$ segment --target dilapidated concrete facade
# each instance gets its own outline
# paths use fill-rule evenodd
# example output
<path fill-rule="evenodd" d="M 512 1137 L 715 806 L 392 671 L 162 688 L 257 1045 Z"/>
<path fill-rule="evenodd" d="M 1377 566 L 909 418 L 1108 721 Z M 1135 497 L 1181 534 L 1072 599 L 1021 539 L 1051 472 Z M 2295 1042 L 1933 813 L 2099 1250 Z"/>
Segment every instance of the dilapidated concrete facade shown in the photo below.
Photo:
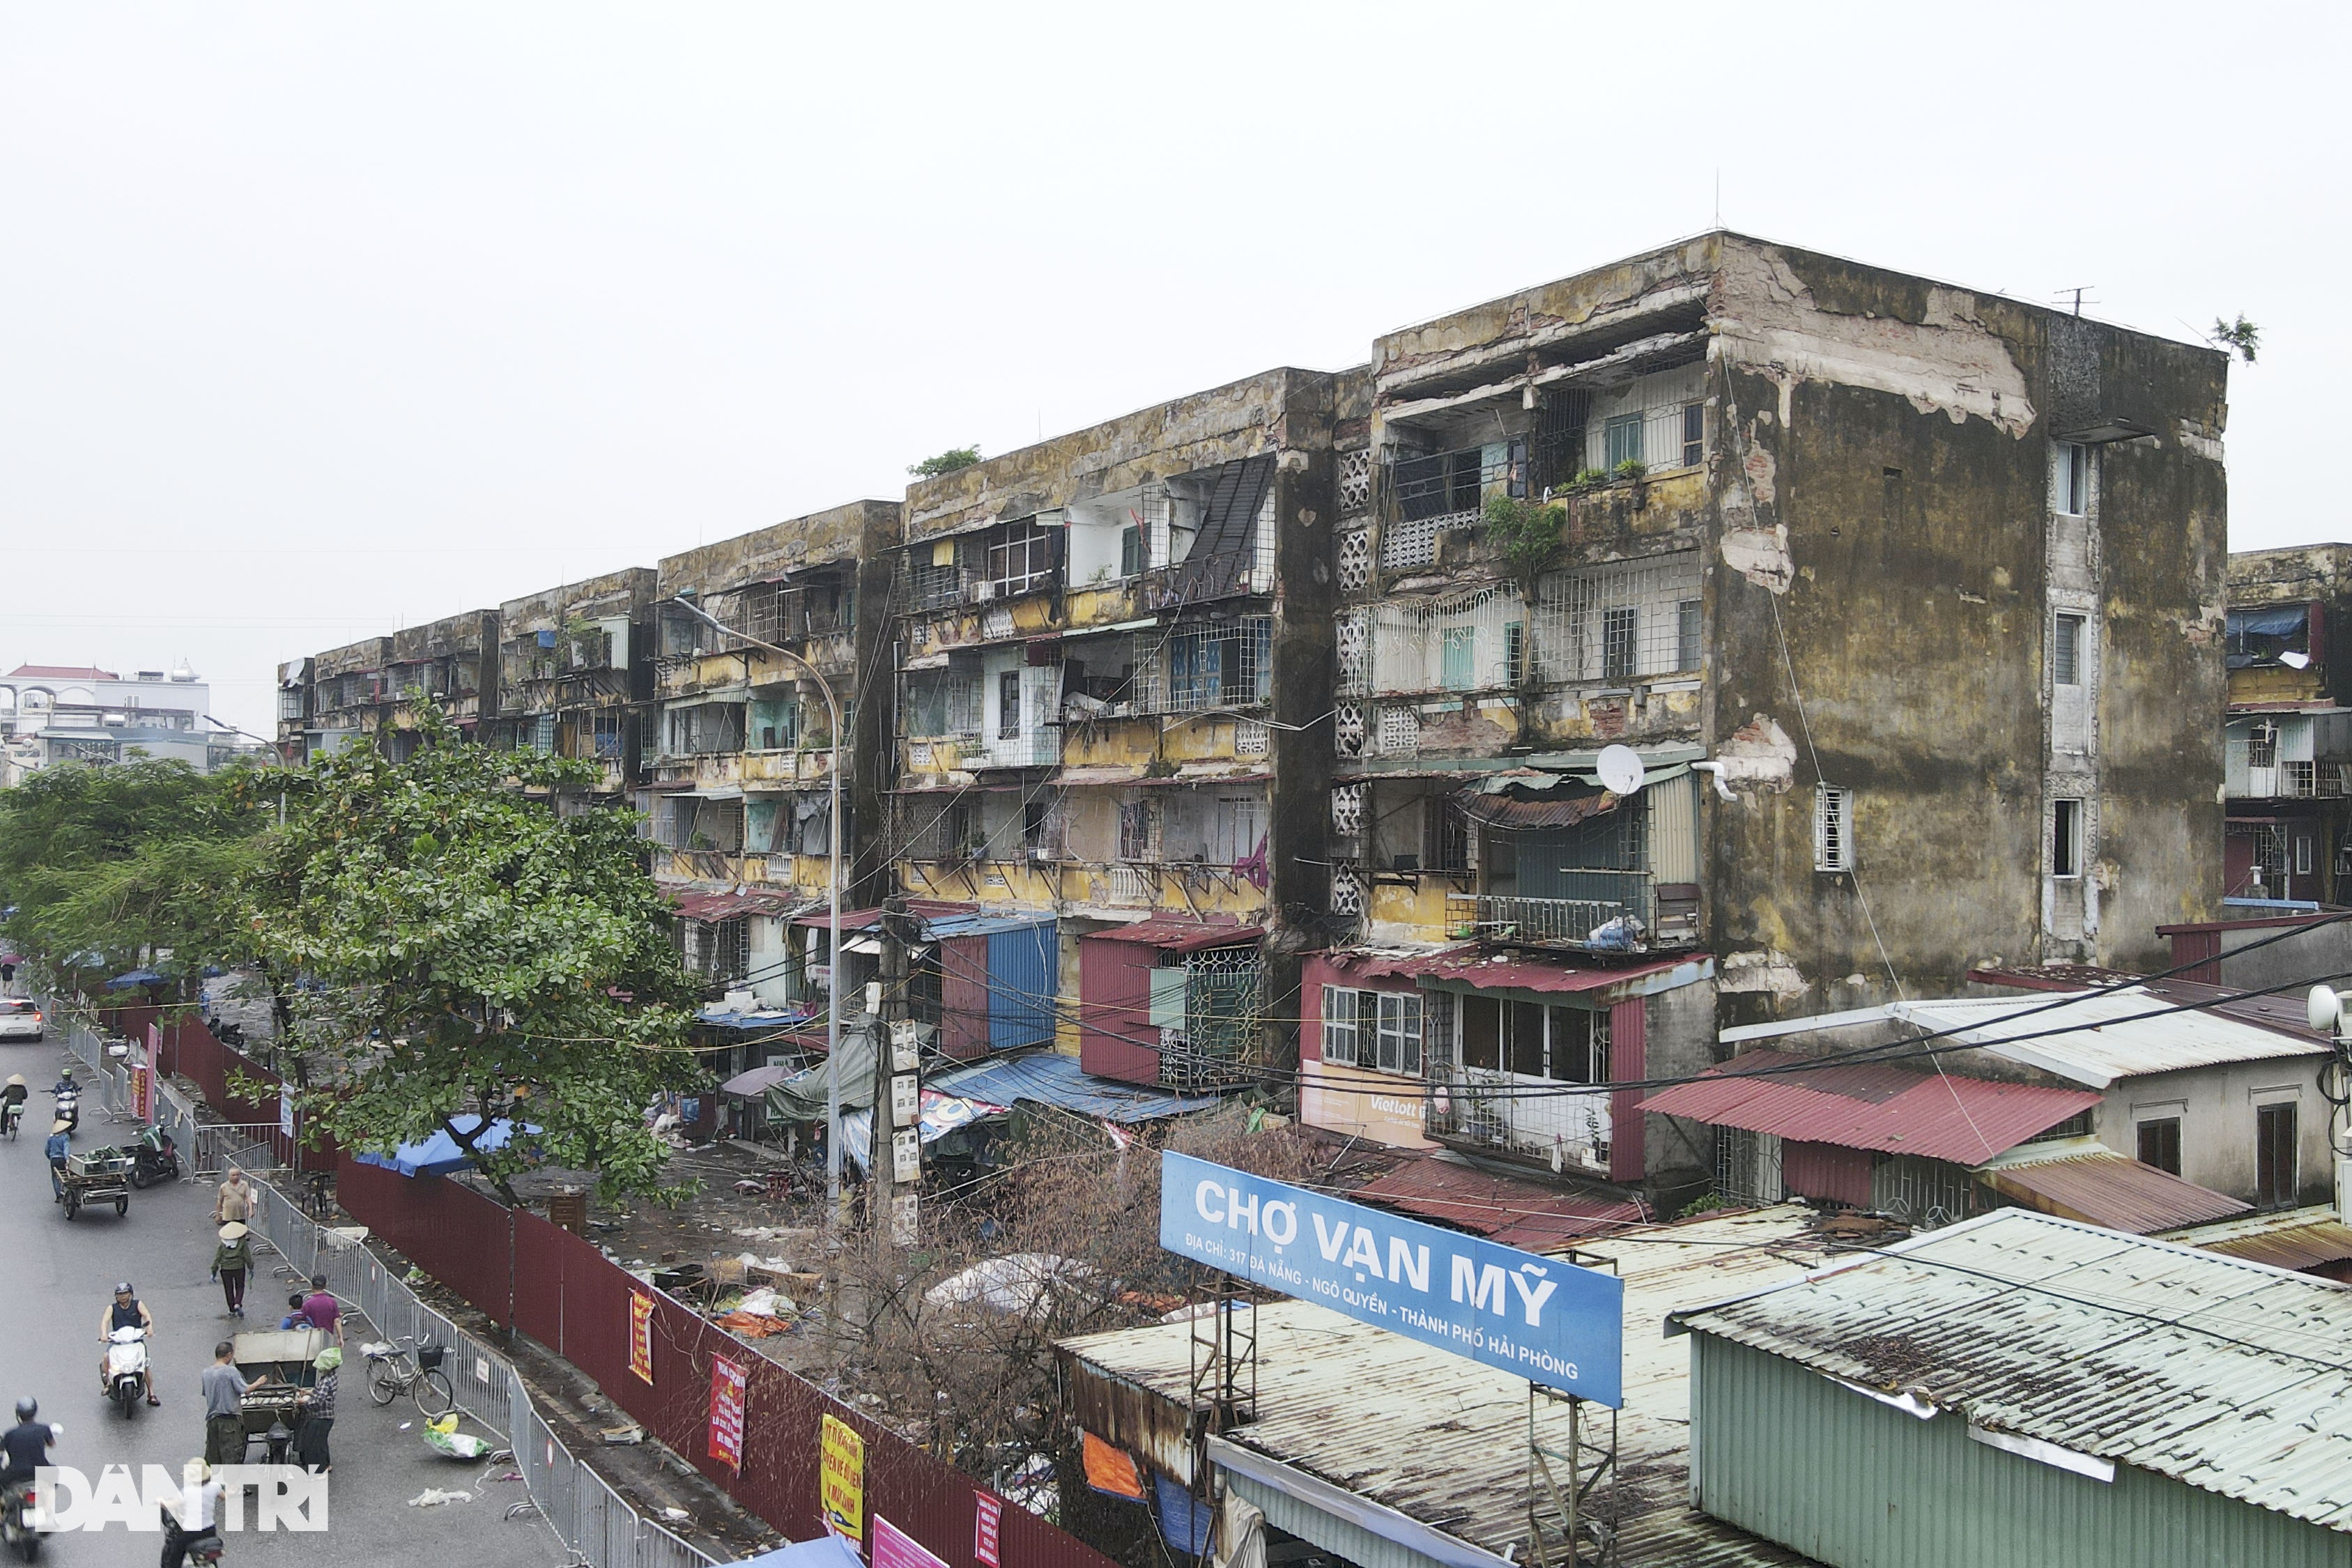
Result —
<path fill-rule="evenodd" d="M 1182 1084 L 1240 1080 L 1286 1061 L 1296 1030 L 1259 1022 L 1296 1015 L 1297 953 L 1324 942 L 1328 782 L 1335 445 L 1365 438 L 1363 377 L 1279 369 L 1012 452 L 909 487 L 898 641 L 897 857 L 902 890 L 921 899 L 1055 914 L 1061 1043 L 1108 1076 Z"/>
<path fill-rule="evenodd" d="M 809 1001 L 810 945 L 793 946 L 792 916 L 824 903 L 830 880 L 835 729 L 824 689 L 841 707 L 844 901 L 875 901 L 886 867 L 880 846 L 879 763 L 886 754 L 888 689 L 874 676 L 885 665 L 887 617 L 869 609 L 887 603 L 900 511 L 897 502 L 863 500 L 662 559 L 655 589 L 654 699 L 639 799 L 648 817 L 656 877 L 680 893 L 687 959 L 718 988 L 741 985 L 765 1005 Z"/>
<path fill-rule="evenodd" d="M 498 713 L 499 611 L 485 608 L 402 629 L 391 637 L 369 637 L 279 668 L 280 745 L 300 755 L 326 752 L 363 739 L 398 759 L 413 751 L 419 720 L 427 704 L 436 704 L 465 735 L 488 739 L 484 724 Z"/>
<path fill-rule="evenodd" d="M 1706 1065 L 1715 1026 L 1957 991 L 1973 963 L 2025 957 L 2157 967 L 2159 923 L 2208 918 L 2218 896 L 2224 537 L 2224 356 L 2034 306 L 1718 232 L 1381 337 L 1375 345 L 1367 507 L 1340 531 L 1336 906 L 1361 913 L 1360 948 L 1468 942 L 1603 963 L 1711 952 L 1706 1006 L 1650 1019 L 1643 1069 L 1654 1077 Z M 1558 507 L 1558 546 L 1536 558 L 1506 551 L 1496 505 L 1527 520 Z M 1651 1137 L 1652 1186 L 1689 1183 L 1704 1150 Z M 1607 745 L 1633 750 L 1643 786 L 1628 799 L 1596 773 Z M 1542 1158 L 1491 1126 L 1472 1142 Z"/>
<path fill-rule="evenodd" d="M 619 803 L 638 776 L 652 690 L 653 605 L 657 574 L 649 568 L 631 568 L 505 602 L 499 608 L 498 735 L 493 742 L 596 763 L 601 778 L 588 797 L 603 804 Z"/>
<path fill-rule="evenodd" d="M 2352 545 L 2328 543 L 2233 553 L 2230 558 L 2225 657 L 2228 668 L 2226 894 L 2233 898 L 2340 903 L 2352 890 L 2352 705 L 2345 700 L 2352 692 Z"/>

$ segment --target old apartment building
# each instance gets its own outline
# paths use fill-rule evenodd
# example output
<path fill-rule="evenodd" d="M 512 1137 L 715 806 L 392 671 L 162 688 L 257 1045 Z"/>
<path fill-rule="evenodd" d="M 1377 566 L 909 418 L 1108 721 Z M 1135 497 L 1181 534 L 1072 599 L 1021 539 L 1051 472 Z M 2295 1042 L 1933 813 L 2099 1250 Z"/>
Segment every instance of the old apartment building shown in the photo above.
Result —
<path fill-rule="evenodd" d="M 652 696 L 655 571 L 633 568 L 504 602 L 499 609 L 498 700 L 491 743 L 594 763 L 601 776 L 584 798 L 599 804 L 619 803 L 640 776 L 646 718 Z"/>
<path fill-rule="evenodd" d="M 418 717 L 428 702 L 436 704 L 468 737 L 490 740 L 486 725 L 499 715 L 499 614 L 484 608 L 356 642 L 279 668 L 279 742 L 303 755 L 332 752 L 362 737 L 396 758 L 413 750 Z"/>
<path fill-rule="evenodd" d="M 845 900 L 878 901 L 880 879 L 878 769 L 887 734 L 887 686 L 878 679 L 888 617 L 872 609 L 887 603 L 898 514 L 896 502 L 857 501 L 662 559 L 654 590 L 653 696 L 637 797 L 649 820 L 656 878 L 677 891 L 688 963 L 719 987 L 749 989 L 761 1004 L 806 1000 L 815 933 L 791 918 L 825 901 L 831 870 L 831 811 L 836 735 L 825 687 L 840 705 Z"/>
<path fill-rule="evenodd" d="M 1606 1086 L 1706 1068 L 1717 1026 L 1955 991 L 1973 962 L 2023 956 L 2154 966 L 2158 923 L 2203 918 L 2221 878 L 2207 823 L 2219 815 L 2223 539 L 2223 356 L 2041 308 L 1720 232 L 1381 337 L 1374 345 L 1368 506 L 1339 531 L 1332 904 L 1361 923 L 1309 973 L 1302 1082 L 1307 1120 L 1399 1142 L 1434 1141 L 1669 1195 L 1704 1181 L 1712 1142 Z M 1610 788 L 1599 773 L 1612 745 L 1639 764 Z"/>
<path fill-rule="evenodd" d="M 918 898 L 1027 912 L 1053 920 L 1056 1033 L 1093 1072 L 1131 1080 L 1186 1085 L 1249 1081 L 1281 1066 L 1290 1032 L 1263 1028 L 1265 1018 L 1296 1015 L 1297 952 L 1323 944 L 1328 795 L 1335 444 L 1365 439 L 1362 378 L 1281 368 L 1007 454 L 908 488 L 898 614 L 895 848 L 902 889 Z M 939 973 L 948 993 L 992 986 L 991 975 Z"/>
<path fill-rule="evenodd" d="M 2339 903 L 2352 886 L 2352 545 L 2324 544 L 2233 553 L 2230 558 L 2225 656 L 2228 672 L 2226 891 L 2232 898 Z"/>

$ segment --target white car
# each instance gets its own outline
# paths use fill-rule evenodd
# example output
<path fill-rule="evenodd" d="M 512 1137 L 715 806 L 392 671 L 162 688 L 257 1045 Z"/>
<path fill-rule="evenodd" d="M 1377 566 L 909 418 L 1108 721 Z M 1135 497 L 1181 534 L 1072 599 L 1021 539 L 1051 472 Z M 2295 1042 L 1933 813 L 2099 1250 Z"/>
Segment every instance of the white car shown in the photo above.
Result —
<path fill-rule="evenodd" d="M 44 1038 L 45 1020 L 37 1002 L 29 998 L 0 997 L 0 1040 L 28 1040 L 37 1042 Z"/>

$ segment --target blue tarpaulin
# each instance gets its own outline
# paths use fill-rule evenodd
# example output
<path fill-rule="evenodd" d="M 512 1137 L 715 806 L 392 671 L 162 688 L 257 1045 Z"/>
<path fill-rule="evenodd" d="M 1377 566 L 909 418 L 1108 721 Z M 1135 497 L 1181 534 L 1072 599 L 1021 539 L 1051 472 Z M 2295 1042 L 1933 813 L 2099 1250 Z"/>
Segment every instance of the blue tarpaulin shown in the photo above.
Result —
<path fill-rule="evenodd" d="M 473 1161 L 446 1128 L 422 1142 L 403 1144 L 391 1153 L 362 1153 L 354 1157 L 358 1163 L 380 1166 L 407 1177 L 445 1174 L 470 1167 Z M 476 1144 L 484 1152 L 506 1147 L 512 1136 L 516 1125 L 505 1118 L 494 1121 Z M 479 1125 L 480 1118 L 468 1114 L 449 1119 L 458 1131 L 470 1134 Z M 527 1134 L 539 1132 L 540 1128 L 524 1123 L 520 1130 Z"/>
<path fill-rule="evenodd" d="M 105 984 L 107 990 L 116 990 L 163 983 L 164 976 L 152 970 L 142 969 L 132 971 L 108 980 Z"/>
<path fill-rule="evenodd" d="M 1076 1058 L 1052 1052 L 988 1059 L 929 1077 L 925 1086 L 947 1095 L 1007 1105 L 1024 1100 L 1055 1106 L 1089 1118 L 1131 1124 L 1211 1108 L 1219 1102 L 1215 1095 L 1184 1095 L 1160 1089 L 1103 1079 L 1085 1072 Z"/>
<path fill-rule="evenodd" d="M 737 1568 L 866 1568 L 857 1551 L 840 1537 L 829 1534 L 815 1540 L 792 1544 L 741 1562 Z"/>

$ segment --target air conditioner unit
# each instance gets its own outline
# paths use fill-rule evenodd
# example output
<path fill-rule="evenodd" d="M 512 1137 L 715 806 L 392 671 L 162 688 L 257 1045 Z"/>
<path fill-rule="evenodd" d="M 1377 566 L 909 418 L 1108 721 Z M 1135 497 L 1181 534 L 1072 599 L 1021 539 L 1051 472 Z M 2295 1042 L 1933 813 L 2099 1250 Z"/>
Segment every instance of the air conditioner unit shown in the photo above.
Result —
<path fill-rule="evenodd" d="M 997 584 L 993 581 L 982 580 L 973 584 L 972 596 L 976 602 L 984 602 L 994 598 Z"/>

